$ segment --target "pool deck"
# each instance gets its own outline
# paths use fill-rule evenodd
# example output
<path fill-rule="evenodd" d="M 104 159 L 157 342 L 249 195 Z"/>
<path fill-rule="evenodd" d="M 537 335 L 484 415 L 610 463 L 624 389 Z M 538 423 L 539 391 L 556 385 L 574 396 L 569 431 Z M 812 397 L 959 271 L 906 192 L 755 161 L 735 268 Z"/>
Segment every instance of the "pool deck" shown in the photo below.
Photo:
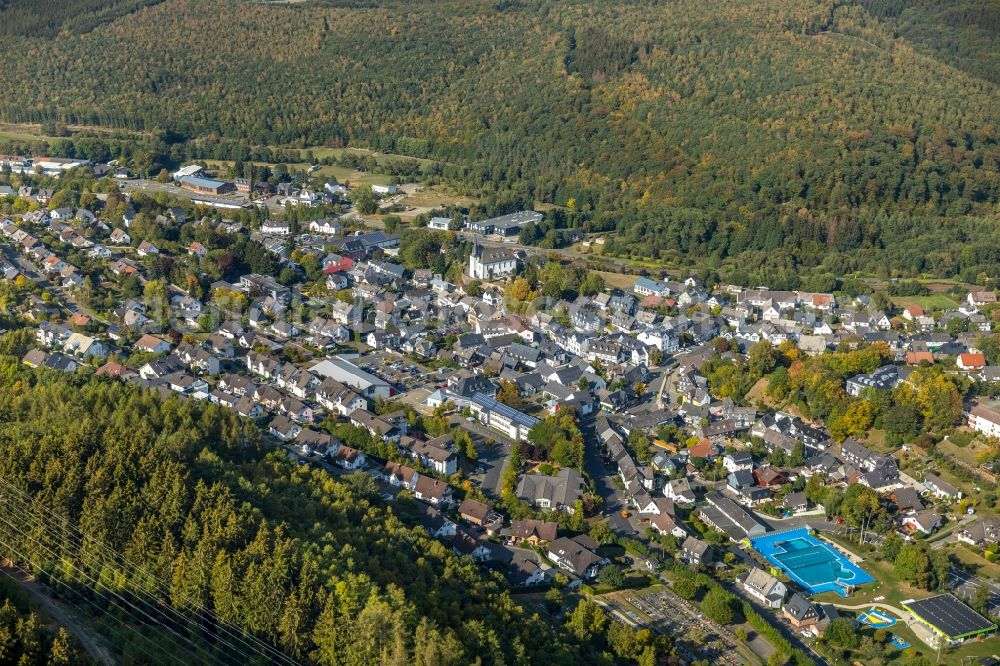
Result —
<path fill-rule="evenodd" d="M 751 546 L 775 568 L 785 573 L 789 578 L 812 594 L 835 590 L 842 597 L 848 597 L 847 586 L 854 587 L 875 582 L 874 578 L 859 566 L 852 554 L 843 552 L 837 545 L 812 535 L 808 527 L 794 529 L 765 535 L 752 540 Z M 808 582 L 792 567 L 786 564 L 779 556 L 789 552 L 781 543 L 796 540 L 803 540 L 812 548 L 820 549 L 831 557 L 830 564 L 836 563 L 840 568 L 842 573 L 850 574 L 850 578 L 843 578 L 839 576 L 829 580 Z"/>

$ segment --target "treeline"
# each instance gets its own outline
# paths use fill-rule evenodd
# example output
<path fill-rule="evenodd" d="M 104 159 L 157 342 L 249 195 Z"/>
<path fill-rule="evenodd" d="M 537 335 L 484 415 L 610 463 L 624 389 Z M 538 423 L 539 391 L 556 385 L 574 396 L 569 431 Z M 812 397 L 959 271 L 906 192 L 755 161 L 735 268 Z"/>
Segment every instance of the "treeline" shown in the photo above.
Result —
<path fill-rule="evenodd" d="M 1000 35 L 1000 7 L 989 0 L 964 0 L 942 3 L 931 0 L 859 0 L 860 5 L 877 17 L 891 19 L 899 34 L 922 50 L 976 76 L 995 83 L 1000 83 L 1000 55 L 996 51 L 995 46 Z"/>
<path fill-rule="evenodd" d="M 103 23 L 112 21 L 143 7 L 162 2 L 162 0 L 4 0 L 0 5 L 0 36 L 55 37 L 62 29 L 82 35 Z"/>
<path fill-rule="evenodd" d="M 297 467 L 280 452 L 268 453 L 260 444 L 258 428 L 219 407 L 160 397 L 114 381 L 28 370 L 12 357 L 2 357 L 0 371 L 0 479 L 30 494 L 49 517 L 45 525 L 35 520 L 0 524 L 0 541 L 17 552 L 1 554 L 35 567 L 69 604 L 105 609 L 105 625 L 123 614 L 106 601 L 112 589 L 155 617 L 163 610 L 142 601 L 151 584 L 148 575 L 100 555 L 106 545 L 166 585 L 160 601 L 190 619 L 170 626 L 196 647 L 202 661 L 231 663 L 235 656 L 220 638 L 218 621 L 232 625 L 302 661 L 321 664 L 405 663 L 409 664 L 622 663 L 643 657 L 651 664 L 670 653 L 669 642 L 631 632 L 624 638 L 618 623 L 595 620 L 583 627 L 552 625 L 510 599 L 502 578 L 454 555 L 449 547 L 406 525 L 380 502 L 375 484 L 365 473 L 335 481 L 323 470 Z M 150 624 L 137 633 L 122 630 L 116 645 L 139 661 L 171 661 L 184 652 L 181 639 Z M 86 581 L 99 576 L 108 590 L 100 595 Z"/>
<path fill-rule="evenodd" d="M 766 340 L 749 347 L 747 359 L 715 356 L 702 368 L 715 397 L 744 400 L 750 388 L 764 376 L 767 380 L 766 395 L 778 404 L 794 405 L 804 417 L 825 423 L 832 436 L 840 441 L 849 436 L 862 436 L 873 427 L 886 431 L 887 441 L 895 445 L 920 439 L 930 442 L 929 433 L 940 433 L 956 425 L 961 417 L 964 396 L 970 388 L 970 381 L 945 374 L 939 366 L 915 368 L 906 381 L 889 392 L 866 388 L 857 396 L 850 396 L 845 389 L 845 380 L 858 374 L 869 373 L 892 361 L 892 354 L 884 341 L 851 349 L 847 343 L 836 351 L 810 357 L 805 355 L 790 341 L 773 348 Z M 723 352 L 729 351 L 721 341 L 718 348 Z"/>

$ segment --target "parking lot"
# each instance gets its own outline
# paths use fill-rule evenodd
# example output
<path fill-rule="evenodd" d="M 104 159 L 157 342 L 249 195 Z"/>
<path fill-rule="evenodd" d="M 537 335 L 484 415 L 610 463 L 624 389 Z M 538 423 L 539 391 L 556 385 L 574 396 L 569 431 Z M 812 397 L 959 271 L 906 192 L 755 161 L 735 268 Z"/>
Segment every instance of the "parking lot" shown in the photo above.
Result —
<path fill-rule="evenodd" d="M 425 388 L 432 391 L 446 383 L 449 370 L 443 369 L 435 371 L 420 364 L 395 353 L 383 351 L 376 351 L 364 355 L 355 360 L 361 369 L 371 373 L 390 383 L 397 393 L 406 393 L 417 388 Z"/>

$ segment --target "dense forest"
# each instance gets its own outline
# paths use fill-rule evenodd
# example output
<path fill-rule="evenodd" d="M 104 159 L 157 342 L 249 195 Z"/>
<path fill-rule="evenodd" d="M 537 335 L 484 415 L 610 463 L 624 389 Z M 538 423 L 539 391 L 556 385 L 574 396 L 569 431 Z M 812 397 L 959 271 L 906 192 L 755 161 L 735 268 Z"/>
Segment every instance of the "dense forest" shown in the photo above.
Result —
<path fill-rule="evenodd" d="M 1000 83 L 1000 52 L 996 47 L 1000 34 L 1000 6 L 990 0 L 958 0 L 946 2 L 931 0 L 860 0 L 860 4 L 875 16 L 892 20 L 897 33 L 919 49 L 942 59 L 958 68 L 995 83 Z"/>
<path fill-rule="evenodd" d="M 241 143 L 247 156 L 265 146 L 361 146 L 433 160 L 459 189 L 501 209 L 543 201 L 574 211 L 567 219 L 588 231 L 617 231 L 606 251 L 676 265 L 700 263 L 735 281 L 792 287 L 804 276 L 859 271 L 886 276 L 928 274 L 969 279 L 1000 269 L 995 213 L 1000 191 L 1000 146 L 997 142 L 996 84 L 989 79 L 994 9 L 981 17 L 975 0 L 956 5 L 902 0 L 866 0 L 858 5 L 835 0 L 756 0 L 708 5 L 694 0 L 526 1 L 320 2 L 284 5 L 223 0 L 167 0 L 81 32 L 70 29 L 91 14 L 64 22 L 58 39 L 18 34 L 1 39 L 7 50 L 19 54 L 0 65 L 0 117 L 7 121 L 93 125 L 156 133 L 178 159 L 196 145 Z"/>
<path fill-rule="evenodd" d="M 301 662 L 324 664 L 386 664 L 655 663 L 670 652 L 668 640 L 609 621 L 595 605 L 586 601 L 567 611 L 565 622 L 552 624 L 512 600 L 500 575 L 488 573 L 404 521 L 381 503 L 373 480 L 361 472 L 336 481 L 322 470 L 297 466 L 281 453 L 263 448 L 256 426 L 214 405 L 191 404 L 112 381 L 29 371 L 11 356 L 0 356 L 0 476 L 6 508 L 0 521 L 0 555 L 32 568 L 69 603 L 90 613 L 108 630 L 125 663 L 261 663 L 230 647 L 236 635 L 271 644 Z M 22 492 L 34 500 L 12 503 Z"/>
<path fill-rule="evenodd" d="M 87 32 L 100 25 L 162 0 L 0 0 L 0 35 L 8 35 L 54 37 L 62 31 L 81 33 Z"/>
<path fill-rule="evenodd" d="M 65 666 L 90 663 L 85 654 L 81 652 L 65 628 L 56 626 L 33 609 L 28 597 L 11 578 L 0 576 L 0 664 L 16 664 L 20 666 Z"/>

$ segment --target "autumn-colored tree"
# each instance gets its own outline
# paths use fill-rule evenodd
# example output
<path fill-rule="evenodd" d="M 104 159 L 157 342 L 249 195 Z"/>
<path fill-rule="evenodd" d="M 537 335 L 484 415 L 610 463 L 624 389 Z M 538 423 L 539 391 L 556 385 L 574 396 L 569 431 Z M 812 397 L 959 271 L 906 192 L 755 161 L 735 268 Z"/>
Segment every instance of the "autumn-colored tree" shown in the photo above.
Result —
<path fill-rule="evenodd" d="M 849 403 L 842 412 L 833 416 L 829 424 L 830 433 L 838 440 L 842 440 L 850 435 L 859 436 L 865 433 L 872 426 L 876 414 L 874 404 L 868 400 L 856 400 Z"/>
<path fill-rule="evenodd" d="M 523 401 L 517 383 L 511 380 L 503 379 L 499 381 L 496 399 L 500 402 L 518 410 L 523 409 Z"/>

